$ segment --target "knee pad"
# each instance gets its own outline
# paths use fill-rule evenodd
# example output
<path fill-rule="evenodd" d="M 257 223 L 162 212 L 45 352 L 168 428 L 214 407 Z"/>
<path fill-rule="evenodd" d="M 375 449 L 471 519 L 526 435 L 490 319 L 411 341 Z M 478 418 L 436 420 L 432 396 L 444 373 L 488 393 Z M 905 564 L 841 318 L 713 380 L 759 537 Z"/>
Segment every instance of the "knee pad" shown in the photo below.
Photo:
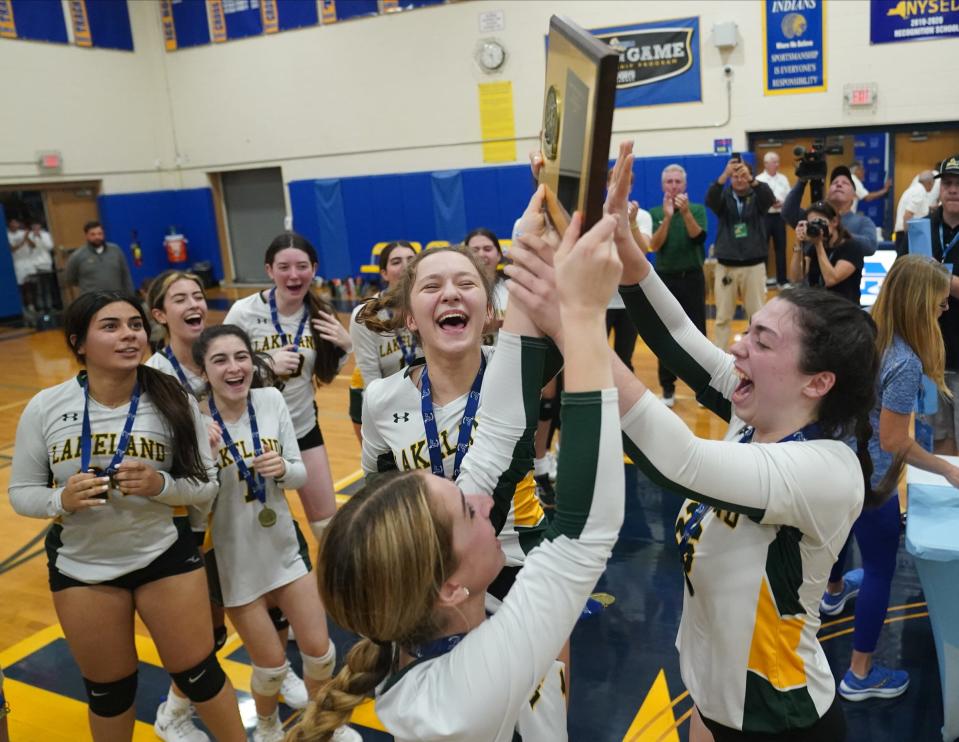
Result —
<path fill-rule="evenodd" d="M 539 410 L 539 421 L 551 421 L 554 417 L 556 406 L 556 398 L 541 398 Z"/>
<path fill-rule="evenodd" d="M 264 696 L 273 696 L 278 694 L 283 681 L 290 667 L 288 661 L 285 661 L 283 665 L 275 668 L 264 668 L 253 664 L 252 668 L 251 689 L 257 693 Z"/>
<path fill-rule="evenodd" d="M 332 677 L 336 661 L 336 648 L 331 639 L 329 644 L 329 648 L 326 654 L 321 657 L 313 657 L 300 652 L 302 663 L 304 676 L 316 681 L 326 680 Z"/>
<path fill-rule="evenodd" d="M 283 630 L 289 627 L 289 622 L 279 607 L 274 606 L 268 609 L 269 616 L 276 630 L 279 631 Z"/>
<path fill-rule="evenodd" d="M 323 534 L 334 516 L 330 516 L 329 518 L 309 522 L 310 528 L 318 544 L 322 542 Z"/>
<path fill-rule="evenodd" d="M 170 673 L 177 686 L 192 703 L 203 703 L 215 697 L 226 683 L 226 677 L 217 659 L 214 650 L 204 660 L 192 668 L 180 672 Z"/>
<path fill-rule="evenodd" d="M 99 683 L 83 678 L 88 700 L 89 709 L 95 714 L 102 717 L 115 717 L 121 715 L 133 706 L 138 683 L 137 672 L 122 679 L 106 683 Z"/>

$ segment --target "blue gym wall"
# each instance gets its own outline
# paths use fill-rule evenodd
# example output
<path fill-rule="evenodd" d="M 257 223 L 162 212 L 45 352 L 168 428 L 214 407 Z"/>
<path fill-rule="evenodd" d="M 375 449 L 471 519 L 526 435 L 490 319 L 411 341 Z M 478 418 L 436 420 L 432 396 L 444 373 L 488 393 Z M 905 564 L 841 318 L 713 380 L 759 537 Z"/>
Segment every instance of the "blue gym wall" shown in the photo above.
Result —
<path fill-rule="evenodd" d="M 199 261 L 210 261 L 215 276 L 219 281 L 224 278 L 211 189 L 207 188 L 159 191 L 110 195 L 103 195 L 98 198 L 99 212 L 108 240 L 117 244 L 123 249 L 130 265 L 135 287 L 172 266 L 167 262 L 163 239 L 172 225 L 188 239 L 188 262 L 181 267 L 188 268 Z M 143 257 L 143 264 L 139 267 L 133 266 L 131 248 L 132 230 L 136 230 Z"/>
<path fill-rule="evenodd" d="M 328 277 L 342 277 L 358 274 L 360 266 L 369 262 L 372 246 L 378 242 L 399 239 L 417 241 L 423 245 L 432 240 L 460 241 L 470 229 L 480 226 L 489 228 L 502 237 L 509 237 L 514 221 L 523 211 L 534 188 L 528 165 L 516 165 L 443 171 L 292 181 L 288 184 L 295 230 L 307 237 L 316 247 L 320 256 L 319 274 Z M 634 164 L 635 179 L 632 197 L 647 209 L 662 202 L 661 173 L 666 164 L 678 163 L 687 170 L 688 190 L 691 200 L 702 203 L 709 184 L 721 173 L 728 156 L 710 154 L 640 158 Z M 716 227 L 714 215 L 708 211 L 707 247 L 714 240 Z M 745 159 L 752 163 L 751 153 L 745 153 Z"/>
<path fill-rule="evenodd" d="M 0 218 L 4 227 L 0 232 L 0 318 L 16 317 L 22 315 L 22 306 L 20 298 L 20 294 L 14 273 L 12 255 L 6 233 L 6 226 L 7 220 L 2 206 L 0 206 Z"/>

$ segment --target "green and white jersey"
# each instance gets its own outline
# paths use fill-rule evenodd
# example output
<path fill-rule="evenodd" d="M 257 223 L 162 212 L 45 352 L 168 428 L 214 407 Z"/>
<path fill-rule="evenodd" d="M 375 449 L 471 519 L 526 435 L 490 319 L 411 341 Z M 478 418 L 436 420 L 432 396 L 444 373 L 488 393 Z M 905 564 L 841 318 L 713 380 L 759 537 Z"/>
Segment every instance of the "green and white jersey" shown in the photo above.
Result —
<path fill-rule="evenodd" d="M 376 714 L 397 741 L 456 740 L 460 742 L 564 742 L 567 738 L 566 678 L 556 657 L 574 627 L 585 602 L 602 573 L 618 535 L 623 516 L 624 475 L 616 389 L 563 395 L 563 428 L 566 433 L 559 460 L 557 515 L 540 545 L 531 551 L 516 581 L 497 612 L 469 633 L 447 654 L 415 661 L 390 677 L 376 690 Z M 500 445 L 488 460 L 510 457 L 514 436 L 511 428 L 498 426 L 513 413 L 499 406 L 498 394 L 477 434 L 477 443 L 463 461 Z M 494 469 L 474 460 L 473 473 L 481 478 L 497 476 Z"/>
<path fill-rule="evenodd" d="M 414 341 L 409 332 L 402 330 L 386 333 L 376 333 L 355 320 L 363 305 L 361 304 L 352 311 L 349 330 L 353 345 L 356 367 L 362 375 L 362 388 L 369 385 L 372 381 L 392 375 L 406 366 L 404 355 L 397 337 L 399 335 L 408 350 L 414 347 Z M 422 351 L 417 347 L 413 351 L 418 359 L 422 357 Z"/>
<path fill-rule="evenodd" d="M 298 371 L 284 380 L 282 394 L 288 406 L 297 436 L 302 439 L 317 423 L 313 371 L 317 357 L 308 320 L 297 352 L 304 358 Z M 231 307 L 223 324 L 235 324 L 244 329 L 250 337 L 255 351 L 267 353 L 284 347 L 283 339 L 273 325 L 268 301 L 265 290 L 236 301 Z M 299 308 L 294 315 L 278 314 L 279 323 L 287 338 L 287 343 L 292 343 L 302 318 L 303 309 Z M 345 354 L 341 359 L 341 366 L 346 358 Z"/>
<path fill-rule="evenodd" d="M 392 470 L 431 469 L 421 405 L 421 393 L 418 385 L 422 364 L 418 362 L 403 372 L 371 382 L 364 393 L 362 421 L 362 468 L 367 475 Z M 503 461 L 496 480 L 479 489 L 463 489 L 467 493 L 509 491 L 510 496 L 500 518 L 492 516 L 510 566 L 521 566 L 528 550 L 540 540 L 545 522 L 543 510 L 536 496 L 531 469 L 532 451 L 524 449 L 526 460 L 525 467 L 514 458 Z M 500 402 L 509 403 L 522 415 L 530 395 L 535 394 L 537 402 L 542 380 L 542 357 L 537 365 L 524 364 L 524 372 L 535 378 L 516 383 L 515 376 L 507 383 L 498 383 L 490 362 L 481 387 L 480 406 L 473 425 L 474 433 L 483 424 L 486 400 L 493 396 Z M 442 450 L 444 470 L 447 478 L 452 478 L 459 430 L 469 393 L 455 400 L 433 407 Z M 488 360 L 499 354 L 507 354 L 506 361 L 520 368 L 522 354 L 531 353 L 545 354 L 545 342 L 537 338 L 524 338 L 501 331 L 497 348 L 483 346 L 482 351 Z M 468 469 L 464 458 L 464 471 Z"/>
<path fill-rule="evenodd" d="M 264 506 L 249 492 L 246 480 L 241 477 L 229 448 L 223 443 L 215 455 L 219 487 L 213 510 L 211 529 L 224 605 L 228 607 L 242 606 L 271 591 L 294 581 L 309 571 L 301 553 L 291 513 L 283 489 L 297 489 L 305 484 L 307 476 L 289 413 L 278 390 L 270 387 L 249 390 L 256 417 L 259 436 L 264 450 L 278 451 L 286 463 L 286 472 L 282 482 L 265 477 L 266 505 L 276 513 L 276 523 L 270 527 L 261 526 L 258 517 Z M 247 466 L 252 468 L 254 449 L 248 412 L 225 427 Z"/>
<path fill-rule="evenodd" d="M 848 444 L 834 440 L 803 440 L 775 443 L 740 443 L 745 424 L 730 411 L 729 399 L 739 382 L 732 356 L 715 347 L 694 326 L 654 272 L 637 286 L 621 288 L 626 307 L 646 342 L 663 361 L 695 390 L 699 399 L 724 415 L 731 423 L 723 441 L 700 440 L 649 391 L 622 417 L 627 453 L 658 484 L 688 497 L 676 523 L 677 541 L 687 540 L 683 563 L 686 580 L 683 614 L 677 639 L 683 680 L 702 715 L 714 721 L 739 730 L 774 735 L 811 726 L 826 712 L 835 699 L 834 678 L 816 635 L 820 626 L 819 605 L 832 566 L 863 506 L 864 482 L 858 459 Z M 696 517 L 700 503 L 708 507 Z"/>
<path fill-rule="evenodd" d="M 194 400 L 189 398 L 199 450 L 209 477 L 208 483 L 170 476 L 173 442 L 166 422 L 147 393 L 142 394 L 123 461 L 141 461 L 164 473 L 164 489 L 155 497 L 125 496 L 115 489 L 108 490 L 107 505 L 67 513 L 61 506 L 61 495 L 67 479 L 80 471 L 84 392 L 77 377 L 40 392 L 30 400 L 19 420 L 9 490 L 11 505 L 19 514 L 39 518 L 57 518 L 62 527 L 55 565 L 60 572 L 79 581 L 91 584 L 110 580 L 149 565 L 178 538 L 173 519 L 176 506 L 208 507 L 216 491 L 216 472 L 207 444 L 206 426 Z M 92 437 L 90 466 L 102 468 L 110 464 L 126 420 L 129 403 L 112 409 L 91 398 L 88 405 Z"/>

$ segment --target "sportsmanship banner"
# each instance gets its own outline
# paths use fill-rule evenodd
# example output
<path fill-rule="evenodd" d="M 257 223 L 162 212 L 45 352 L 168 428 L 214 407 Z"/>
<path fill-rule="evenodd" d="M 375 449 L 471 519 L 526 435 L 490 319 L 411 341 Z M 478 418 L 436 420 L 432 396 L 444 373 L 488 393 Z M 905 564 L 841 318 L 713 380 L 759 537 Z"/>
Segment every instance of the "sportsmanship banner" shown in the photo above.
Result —
<path fill-rule="evenodd" d="M 959 36 L 959 0 L 871 0 L 870 40 L 872 44 L 891 43 L 907 41 L 940 39 Z"/>
<path fill-rule="evenodd" d="M 826 32 L 825 23 L 824 0 L 764 0 L 763 8 L 764 70 L 764 95 L 775 95 L 826 91 L 827 87 L 825 45 Z"/>
<path fill-rule="evenodd" d="M 617 77 L 616 107 L 630 107 L 702 101 L 699 44 L 699 18 L 693 17 L 671 20 L 591 30 L 593 34 L 619 52 L 620 56 Z"/>

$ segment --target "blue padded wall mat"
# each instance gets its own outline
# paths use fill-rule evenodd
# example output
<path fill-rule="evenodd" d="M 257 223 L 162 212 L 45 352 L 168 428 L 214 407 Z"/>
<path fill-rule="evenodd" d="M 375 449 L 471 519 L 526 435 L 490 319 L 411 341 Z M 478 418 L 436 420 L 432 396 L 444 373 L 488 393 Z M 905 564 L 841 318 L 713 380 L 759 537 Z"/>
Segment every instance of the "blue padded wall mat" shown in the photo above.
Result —
<path fill-rule="evenodd" d="M 348 276 L 351 272 L 349 249 L 341 185 L 340 179 L 324 179 L 315 182 L 315 197 L 318 216 L 318 229 L 324 257 L 323 276 Z"/>
<path fill-rule="evenodd" d="M 6 230 L 0 231 L 0 318 L 13 317 L 21 315 L 23 310 L 18 287 L 15 276 L 13 265 L 12 253 L 9 247 Z M 5 226 L 7 221 L 2 205 L 0 205 L 0 219 Z"/>
<path fill-rule="evenodd" d="M 434 239 L 447 240 L 453 242 L 460 240 L 467 232 L 466 211 L 462 172 L 457 170 L 433 172 L 432 176 L 432 183 L 434 222 Z"/>

